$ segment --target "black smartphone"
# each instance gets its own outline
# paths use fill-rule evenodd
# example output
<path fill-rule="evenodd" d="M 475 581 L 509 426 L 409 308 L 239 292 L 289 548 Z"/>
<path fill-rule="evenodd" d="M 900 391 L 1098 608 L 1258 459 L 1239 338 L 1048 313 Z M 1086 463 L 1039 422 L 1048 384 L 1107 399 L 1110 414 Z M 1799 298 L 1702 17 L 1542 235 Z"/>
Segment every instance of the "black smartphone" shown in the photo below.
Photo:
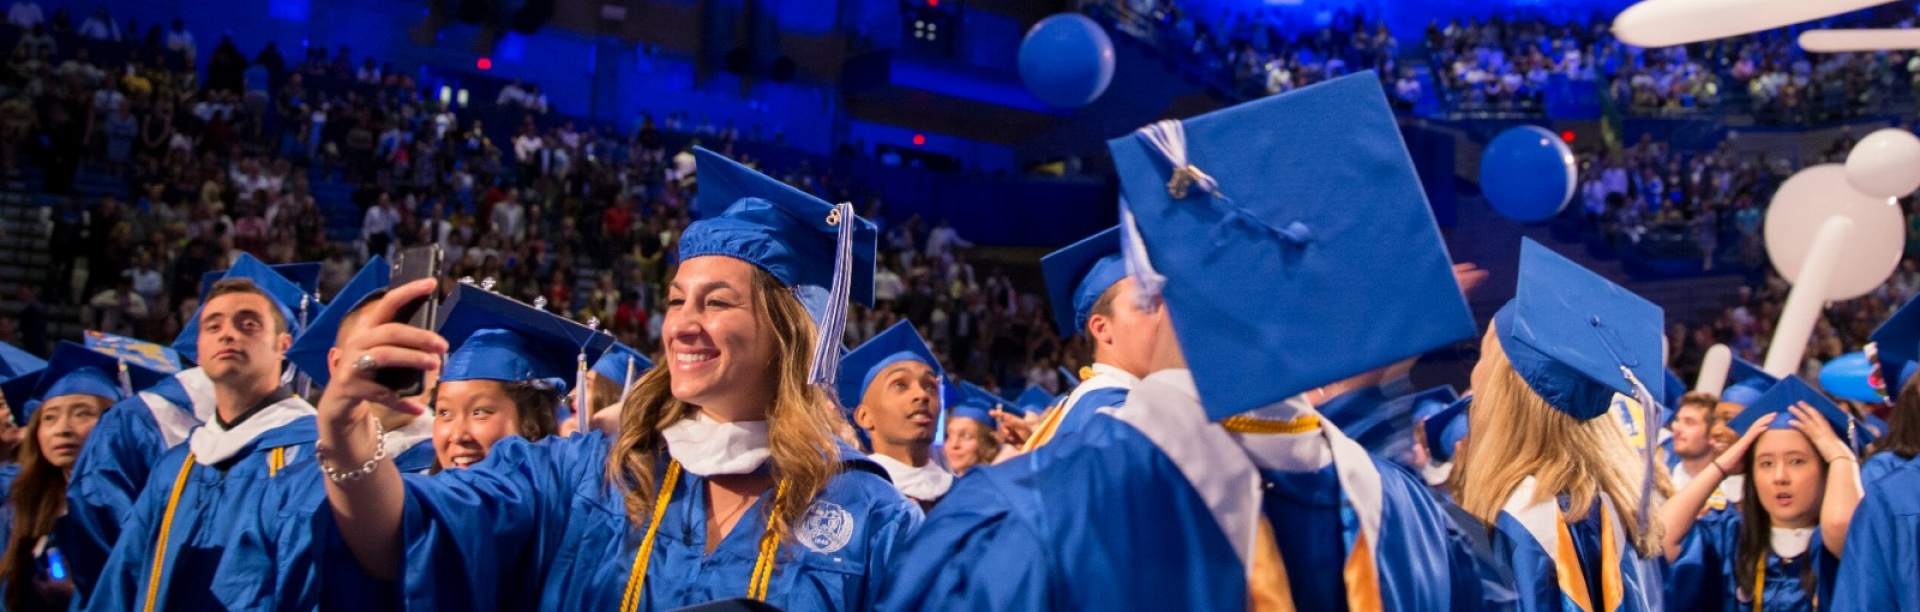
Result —
<path fill-rule="evenodd" d="M 443 252 L 437 244 L 404 249 L 393 258 L 389 288 L 394 289 L 425 278 L 437 279 L 441 273 Z M 397 312 L 394 321 L 423 329 L 433 330 L 437 322 L 440 300 L 439 290 L 405 305 Z M 375 371 L 375 380 L 404 397 L 416 396 L 424 391 L 424 372 L 416 369 L 384 367 Z"/>

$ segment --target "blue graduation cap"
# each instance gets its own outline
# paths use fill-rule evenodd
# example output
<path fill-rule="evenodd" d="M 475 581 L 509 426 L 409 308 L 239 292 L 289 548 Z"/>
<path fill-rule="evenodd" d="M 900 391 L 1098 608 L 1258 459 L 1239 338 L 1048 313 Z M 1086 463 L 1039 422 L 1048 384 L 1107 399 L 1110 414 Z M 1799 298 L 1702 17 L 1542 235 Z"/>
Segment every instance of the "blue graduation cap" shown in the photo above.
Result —
<path fill-rule="evenodd" d="M 46 366 L 47 361 L 10 344 L 0 342 L 0 380 L 8 379 L 39 370 Z"/>
<path fill-rule="evenodd" d="M 298 335 L 286 354 L 286 358 L 319 385 L 324 386 L 330 382 L 330 369 L 328 365 L 328 352 L 335 346 L 340 328 L 346 316 L 360 305 L 367 297 L 387 288 L 390 282 L 391 269 L 385 257 L 375 254 L 318 315 L 311 318 L 305 329 Z"/>
<path fill-rule="evenodd" d="M 1113 227 L 1043 257 L 1041 263 L 1054 318 L 1064 339 L 1081 333 L 1090 317 L 1092 309 L 1103 293 L 1126 276 L 1126 269 L 1122 259 L 1119 227 Z"/>
<path fill-rule="evenodd" d="M 840 344 L 849 300 L 871 307 L 878 231 L 870 221 L 856 217 L 850 204 L 831 204 L 708 150 L 695 147 L 698 190 L 691 208 L 698 219 L 681 233 L 679 251 L 680 261 L 711 255 L 728 256 L 755 264 L 795 291 L 819 328 L 808 382 L 831 385 L 837 372 Z"/>
<path fill-rule="evenodd" d="M 1728 427 L 1738 435 L 1743 435 L 1761 418 L 1776 414 L 1787 415 L 1782 418 L 1776 418 L 1769 426 L 1769 430 L 1792 429 L 1790 408 L 1801 402 L 1807 403 L 1824 417 L 1841 440 L 1856 448 L 1857 432 L 1858 428 L 1850 415 L 1824 395 L 1814 389 L 1797 376 L 1788 376 L 1775 384 L 1729 422 Z"/>
<path fill-rule="evenodd" d="M 1751 404 L 1781 380 L 1767 373 L 1758 366 L 1738 357 L 1733 357 L 1730 364 L 1726 385 L 1721 394 L 1720 401 L 1745 406 Z"/>
<path fill-rule="evenodd" d="M 612 346 L 613 340 L 609 335 L 531 306 L 471 285 L 459 284 L 445 300 L 438 330 L 450 347 L 440 378 L 442 382 L 470 380 L 523 381 L 543 381 L 562 391 L 572 388 L 581 353 L 595 360 Z"/>
<path fill-rule="evenodd" d="M 1122 183 L 1122 248 L 1129 274 L 1143 298 L 1164 297 L 1208 415 L 1216 420 L 1274 403 L 1322 385 L 1385 366 L 1472 337 L 1477 329 L 1459 289 L 1423 190 L 1374 72 L 1362 72 L 1181 121 L 1163 121 L 1108 142 Z"/>
<path fill-rule="evenodd" d="M 970 383 L 960 382 L 949 387 L 955 389 L 954 397 L 948 405 L 949 418 L 965 418 L 981 423 L 989 430 L 997 430 L 997 422 L 990 413 L 998 405 L 998 398 Z"/>
<path fill-rule="evenodd" d="M 868 387 L 879 374 L 889 366 L 906 361 L 918 361 L 931 367 L 936 375 L 944 380 L 945 373 L 938 360 L 910 321 L 902 320 L 878 334 L 868 341 L 846 353 L 841 359 L 841 371 L 837 381 L 839 398 L 845 409 L 851 410 L 860 404 Z"/>
<path fill-rule="evenodd" d="M 1046 411 L 1057 398 L 1039 386 L 1030 386 L 1014 399 L 1013 405 L 1023 413 L 1036 413 Z"/>
<path fill-rule="evenodd" d="M 1493 323 L 1501 345 L 1513 367 L 1530 388 L 1554 408 L 1583 421 L 1607 413 L 1614 393 L 1637 397 L 1635 383 L 1645 390 L 1643 404 L 1664 395 L 1665 379 L 1663 359 L 1663 312 L 1661 308 L 1529 239 L 1523 239 L 1517 295 L 1496 313 Z"/>
<path fill-rule="evenodd" d="M 125 399 L 130 393 L 147 388 L 165 379 L 167 374 L 138 365 L 125 362 L 111 355 L 90 349 L 79 343 L 64 340 L 54 351 L 47 367 L 32 377 L 31 391 L 18 405 L 11 394 L 8 398 L 10 405 L 26 406 L 25 409 L 13 411 L 16 424 L 24 426 L 39 401 L 62 396 L 80 394 L 99 396 L 115 402 Z M 123 386 L 120 374 L 124 366 L 128 378 Z"/>
<path fill-rule="evenodd" d="M 1920 362 L 1920 297 L 1912 298 L 1870 334 L 1875 359 L 1881 377 L 1877 383 L 1883 395 L 1891 399 L 1896 399 L 1905 381 L 1909 369 L 1916 362 Z"/>
<path fill-rule="evenodd" d="M 322 266 L 320 262 L 302 262 L 301 263 L 279 264 L 267 266 L 307 293 L 315 296 L 319 294 L 318 284 Z M 216 270 L 203 273 L 199 296 L 203 298 L 211 289 L 214 283 L 222 279 L 229 270 Z"/>
<path fill-rule="evenodd" d="M 0 381 L 0 397 L 4 397 L 12 414 L 12 419 L 15 425 L 23 425 L 27 416 L 37 409 L 40 402 L 34 399 L 33 393 L 38 385 L 44 370 L 35 370 Z"/>
<path fill-rule="evenodd" d="M 166 374 L 177 373 L 184 368 L 177 351 L 171 348 L 157 344 L 95 330 L 85 330 L 84 335 L 84 344 L 88 348 L 149 369 Z"/>
<path fill-rule="evenodd" d="M 1430 413 L 1443 409 L 1458 398 L 1457 392 L 1449 384 L 1402 396 L 1388 399 L 1377 406 L 1370 414 L 1349 416 L 1356 417 L 1348 425 L 1342 425 L 1342 430 L 1356 442 L 1376 454 L 1393 455 L 1410 443 L 1410 438 L 1422 411 Z"/>
<path fill-rule="evenodd" d="M 623 387 L 653 367 L 654 363 L 638 351 L 622 343 L 614 342 L 610 348 L 593 363 L 592 371 L 601 377 L 610 380 Z"/>
<path fill-rule="evenodd" d="M 299 309 L 304 305 L 312 311 L 321 307 L 314 295 L 266 264 L 248 254 L 242 253 L 233 267 L 223 273 L 218 280 L 232 278 L 247 278 L 264 291 L 280 309 L 288 324 L 289 331 L 297 335 L 300 331 Z M 180 355 L 197 361 L 198 322 L 205 305 L 203 292 L 201 306 L 188 321 L 172 346 Z"/>
<path fill-rule="evenodd" d="M 967 396 L 973 399 L 984 403 L 989 409 L 1002 408 L 1009 405 L 1009 400 L 972 382 L 962 380 L 955 383 Z"/>
<path fill-rule="evenodd" d="M 1423 433 L 1430 457 L 1435 461 L 1444 462 L 1452 461 L 1455 445 L 1467 435 L 1468 427 L 1467 411 L 1472 401 L 1471 395 L 1457 399 L 1441 409 L 1430 414 L 1421 420 Z"/>

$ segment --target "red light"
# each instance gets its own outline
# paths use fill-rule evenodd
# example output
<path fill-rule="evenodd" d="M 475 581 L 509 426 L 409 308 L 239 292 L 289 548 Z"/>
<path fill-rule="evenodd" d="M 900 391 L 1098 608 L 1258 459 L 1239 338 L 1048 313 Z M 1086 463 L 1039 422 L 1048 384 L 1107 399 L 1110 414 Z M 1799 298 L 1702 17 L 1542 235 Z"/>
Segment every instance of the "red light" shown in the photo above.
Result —
<path fill-rule="evenodd" d="M 924 145 L 926 140 L 924 136 L 920 134 L 916 134 L 912 137 L 912 141 L 914 145 L 919 146 Z"/>
<path fill-rule="evenodd" d="M 927 0 L 927 4 L 929 7 L 933 7 L 937 8 L 939 5 L 939 0 Z"/>
<path fill-rule="evenodd" d="M 1575 132 L 1569 130 L 1561 132 L 1560 136 L 1563 141 L 1567 143 L 1573 143 L 1576 137 Z"/>
<path fill-rule="evenodd" d="M 490 58 L 485 57 L 477 58 L 476 67 L 481 70 L 489 70 L 493 67 L 493 63 Z"/>

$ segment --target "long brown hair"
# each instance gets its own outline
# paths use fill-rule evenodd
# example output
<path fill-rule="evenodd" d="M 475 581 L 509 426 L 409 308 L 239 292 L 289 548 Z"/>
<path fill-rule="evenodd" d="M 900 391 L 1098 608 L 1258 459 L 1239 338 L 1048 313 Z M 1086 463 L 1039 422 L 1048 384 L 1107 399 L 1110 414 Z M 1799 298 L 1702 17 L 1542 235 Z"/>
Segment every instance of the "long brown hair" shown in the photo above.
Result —
<path fill-rule="evenodd" d="M 1910 378 L 1901 388 L 1888 418 L 1888 430 L 1875 444 L 1869 456 L 1883 452 L 1890 452 L 1904 460 L 1910 460 L 1920 455 L 1920 374 Z"/>
<path fill-rule="evenodd" d="M 1742 521 L 1734 562 L 1735 584 L 1739 592 L 1747 592 L 1754 583 L 1757 566 L 1771 550 L 1772 520 L 1761 501 L 1756 482 L 1759 476 L 1754 467 L 1756 442 L 1741 460 L 1746 466 L 1747 477 L 1742 480 L 1743 502 L 1737 505 Z M 1800 580 L 1803 588 L 1813 593 L 1812 563 L 1802 564 Z M 1823 461 L 1820 466 L 1823 483 L 1828 474 L 1828 465 Z M 1815 539 L 1808 549 L 1809 553 L 1824 544 Z M 1815 496 L 1815 502 L 1819 503 L 1821 497 Z"/>
<path fill-rule="evenodd" d="M 838 410 L 828 392 L 807 382 L 817 329 L 794 293 L 761 268 L 753 268 L 752 299 L 760 328 L 773 334 L 778 349 L 774 361 L 768 365 L 768 374 L 776 378 L 776 391 L 766 415 L 769 427 L 768 445 L 772 477 L 789 488 L 767 517 L 770 530 L 781 539 L 787 539 L 806 511 L 840 469 L 835 433 Z M 643 524 L 649 520 L 659 485 L 666 442 L 659 432 L 699 411 L 699 407 L 674 398 L 671 391 L 671 368 L 653 368 L 641 377 L 623 408 L 621 431 L 608 455 L 608 474 L 613 483 L 624 488 L 624 507 L 632 524 Z"/>
<path fill-rule="evenodd" d="M 1469 415 L 1469 437 L 1462 454 L 1465 469 L 1456 488 L 1461 507 L 1490 526 L 1495 524 L 1515 489 L 1530 475 L 1537 481 L 1530 504 L 1549 502 L 1562 494 L 1568 497 L 1567 523 L 1583 520 L 1600 494 L 1610 499 L 1634 549 L 1641 557 L 1651 557 L 1660 551 L 1662 524 L 1654 520 L 1642 528 L 1641 504 L 1644 464 L 1619 423 L 1609 415 L 1582 421 L 1554 408 L 1528 387 L 1495 341 L 1480 357 L 1491 373 L 1483 388 L 1476 387 Z M 1671 486 L 1659 470 L 1655 470 L 1655 488 L 1661 497 L 1671 496 Z"/>
<path fill-rule="evenodd" d="M 12 529 L 7 539 L 4 555 L 0 557 L 0 581 L 4 581 L 4 601 L 8 609 L 24 609 L 39 569 L 33 550 L 40 538 L 53 533 L 57 519 L 66 513 L 68 479 L 64 471 L 47 460 L 41 450 L 38 435 L 41 419 L 29 417 L 24 437 L 16 456 L 21 469 L 8 491 L 9 499 L 13 506 Z"/>

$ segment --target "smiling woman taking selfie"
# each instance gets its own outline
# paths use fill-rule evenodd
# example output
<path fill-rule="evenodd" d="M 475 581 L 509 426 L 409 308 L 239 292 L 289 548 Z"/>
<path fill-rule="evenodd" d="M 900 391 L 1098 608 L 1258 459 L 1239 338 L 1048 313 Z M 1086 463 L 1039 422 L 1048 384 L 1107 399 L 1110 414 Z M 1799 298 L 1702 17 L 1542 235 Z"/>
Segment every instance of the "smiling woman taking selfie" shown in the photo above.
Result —
<path fill-rule="evenodd" d="M 919 519 L 918 509 L 889 485 L 880 468 L 833 436 L 839 413 L 829 393 L 846 299 L 870 301 L 875 231 L 846 205 L 832 206 L 702 149 L 698 151 L 699 193 L 693 208 L 703 218 L 689 226 L 680 240 L 680 267 L 671 282 L 663 328 L 664 363 L 641 377 L 621 413 L 621 434 L 615 439 L 597 433 L 531 443 L 508 437 L 470 469 L 404 477 L 374 452 L 378 432 L 362 400 L 422 411 L 373 381 L 376 367 L 435 368 L 448 341 L 430 332 L 392 323 L 365 325 L 340 347 L 346 355 L 362 355 L 337 368 L 321 404 L 322 464 L 335 472 L 327 487 L 332 520 L 318 520 L 321 529 L 337 529 L 353 558 L 329 557 L 329 564 L 355 563 L 374 578 L 398 581 L 399 604 L 418 609 L 664 610 L 742 596 L 766 601 L 786 610 L 864 610 L 874 606 L 879 572 Z M 432 290 L 426 282 L 400 287 L 371 309 L 370 323 L 391 319 L 399 306 Z"/>
<path fill-rule="evenodd" d="M 1661 507 L 1660 515 L 1666 526 L 1664 548 L 1670 567 L 1668 578 L 1669 609 L 1708 610 L 1817 610 L 1829 604 L 1851 517 L 1863 496 L 1858 461 L 1848 441 L 1852 431 L 1846 413 L 1794 376 L 1777 383 L 1728 425 L 1745 435 L 1715 459 L 1714 463 Z M 1700 512 L 1723 478 L 1746 473 L 1744 501 L 1737 506 Z"/>

